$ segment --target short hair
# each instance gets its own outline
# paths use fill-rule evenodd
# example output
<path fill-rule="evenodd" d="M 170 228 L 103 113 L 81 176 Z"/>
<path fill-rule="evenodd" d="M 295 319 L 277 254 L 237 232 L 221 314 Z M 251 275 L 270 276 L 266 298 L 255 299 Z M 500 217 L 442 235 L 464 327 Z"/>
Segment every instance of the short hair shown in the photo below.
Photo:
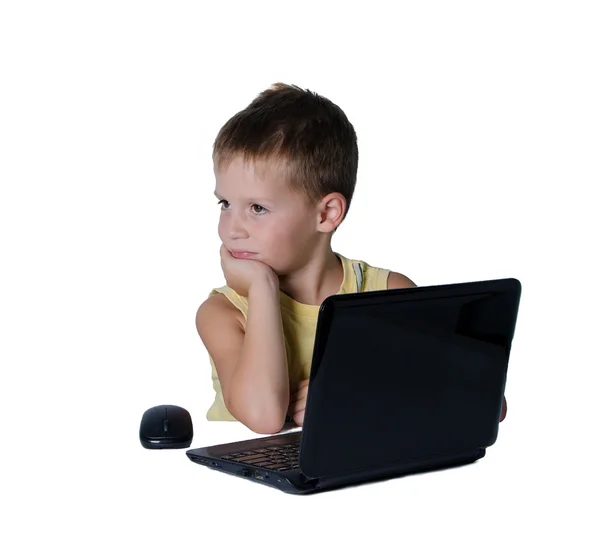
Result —
<path fill-rule="evenodd" d="M 217 169 L 225 169 L 233 159 L 241 155 L 245 162 L 260 163 L 275 165 L 291 188 L 303 194 L 309 203 L 316 203 L 331 192 L 341 193 L 346 199 L 346 215 L 355 189 L 358 165 L 358 148 L 355 130 L 341 108 L 326 98 L 308 90 L 278 82 L 262 92 L 245 108 L 229 119 L 220 130 L 213 145 L 213 160 Z"/>

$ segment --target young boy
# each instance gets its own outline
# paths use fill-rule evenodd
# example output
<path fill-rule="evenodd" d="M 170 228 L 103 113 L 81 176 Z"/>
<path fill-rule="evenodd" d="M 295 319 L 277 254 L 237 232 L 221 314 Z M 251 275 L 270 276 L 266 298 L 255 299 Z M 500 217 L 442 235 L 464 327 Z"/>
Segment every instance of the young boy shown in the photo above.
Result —
<path fill-rule="evenodd" d="M 331 250 L 331 237 L 346 216 L 353 194 L 357 176 L 358 150 L 355 130 L 342 110 L 326 98 L 294 86 L 277 83 L 257 96 L 248 107 L 232 117 L 221 129 L 214 144 L 213 157 L 216 185 L 215 194 L 221 209 L 218 231 L 222 243 L 220 254 L 226 285 L 212 290 L 197 312 L 196 327 L 210 357 L 216 399 L 206 415 L 209 420 L 238 420 L 257 433 L 274 433 L 281 430 L 287 418 L 302 426 L 319 305 L 332 294 L 417 286 L 403 274 L 371 266 L 362 261 L 349 259 Z"/>

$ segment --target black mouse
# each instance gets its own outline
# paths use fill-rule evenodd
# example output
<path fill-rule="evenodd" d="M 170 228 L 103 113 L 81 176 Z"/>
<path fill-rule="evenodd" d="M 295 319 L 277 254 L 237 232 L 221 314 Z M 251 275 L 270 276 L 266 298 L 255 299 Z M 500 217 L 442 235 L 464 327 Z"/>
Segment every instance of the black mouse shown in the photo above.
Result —
<path fill-rule="evenodd" d="M 151 408 L 145 411 L 141 420 L 139 436 L 142 446 L 148 449 L 183 448 L 188 448 L 191 444 L 193 436 L 193 429 L 191 417 L 188 411 L 178 406 L 172 405 L 159 405 Z"/>

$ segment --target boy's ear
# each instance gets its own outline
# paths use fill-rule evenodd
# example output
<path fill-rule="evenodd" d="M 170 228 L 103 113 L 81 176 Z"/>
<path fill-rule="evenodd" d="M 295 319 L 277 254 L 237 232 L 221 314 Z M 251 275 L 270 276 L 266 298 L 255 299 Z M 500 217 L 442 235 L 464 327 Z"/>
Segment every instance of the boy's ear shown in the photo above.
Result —
<path fill-rule="evenodd" d="M 331 193 L 324 197 L 318 205 L 317 216 L 317 230 L 326 233 L 335 231 L 342 221 L 346 210 L 346 199 L 341 193 Z"/>

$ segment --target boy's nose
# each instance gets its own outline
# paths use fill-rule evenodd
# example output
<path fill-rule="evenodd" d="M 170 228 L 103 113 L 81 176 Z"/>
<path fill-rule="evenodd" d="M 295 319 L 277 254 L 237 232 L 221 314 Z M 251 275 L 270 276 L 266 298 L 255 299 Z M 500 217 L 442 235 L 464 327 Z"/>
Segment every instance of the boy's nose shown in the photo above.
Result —
<path fill-rule="evenodd" d="M 235 217 L 230 220 L 229 225 L 229 238 L 233 240 L 247 238 L 248 236 L 247 230 L 240 218 Z"/>

